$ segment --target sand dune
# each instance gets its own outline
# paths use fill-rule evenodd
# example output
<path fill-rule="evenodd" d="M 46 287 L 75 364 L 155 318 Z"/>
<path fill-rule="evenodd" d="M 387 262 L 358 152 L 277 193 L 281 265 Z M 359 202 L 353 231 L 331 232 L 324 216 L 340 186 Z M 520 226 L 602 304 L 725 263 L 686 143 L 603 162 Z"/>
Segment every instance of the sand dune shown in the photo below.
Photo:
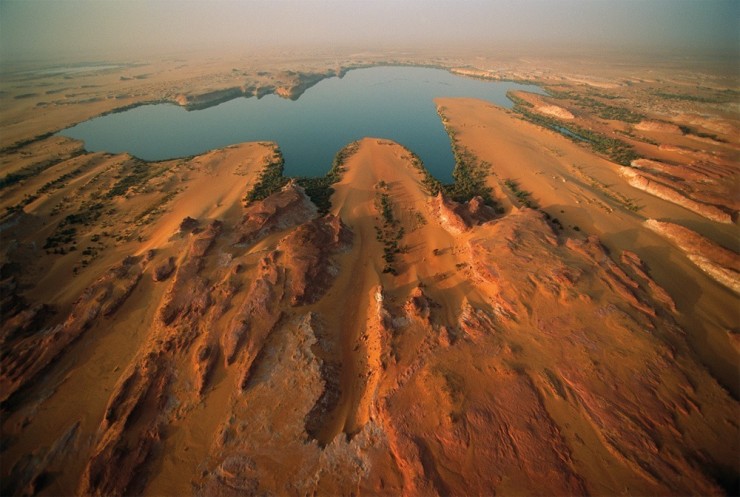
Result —
<path fill-rule="evenodd" d="M 727 451 L 719 425 L 732 418 L 733 403 L 688 355 L 670 300 L 651 279 L 648 266 L 631 254 L 625 267 L 613 261 L 595 237 L 570 237 L 554 230 L 537 210 L 520 209 L 464 231 L 452 231 L 421 183 L 422 178 L 405 149 L 386 140 L 364 139 L 349 160 L 332 200 L 332 214 L 320 218 L 310 210 L 296 223 L 282 223 L 281 216 L 294 216 L 280 197 L 304 194 L 290 185 L 263 202 L 279 206 L 269 222 L 279 227 L 247 242 L 240 233 L 243 214 L 262 207 L 239 205 L 248 182 L 234 188 L 231 174 L 244 157 L 264 157 L 270 147 L 252 145 L 230 149 L 218 163 L 212 153 L 192 160 L 200 166 L 190 182 L 231 201 L 225 206 L 204 206 L 192 200 L 203 191 L 184 191 L 156 221 L 139 259 L 123 259 L 124 266 L 137 268 L 134 282 L 110 293 L 111 303 L 93 299 L 105 278 L 86 289 L 66 321 L 87 315 L 81 347 L 113 320 L 138 318 L 146 330 L 134 353 L 119 357 L 121 368 L 93 388 L 109 390 L 107 402 L 88 402 L 87 417 L 52 423 L 53 412 L 39 412 L 32 424 L 51 423 L 60 434 L 73 424 L 75 438 L 100 433 L 92 447 L 73 456 L 76 474 L 58 480 L 55 489 L 72 482 L 83 494 L 182 494 L 218 495 L 297 492 L 343 493 L 357 487 L 364 493 L 415 495 L 502 492 L 609 493 L 625 485 L 637 493 L 692 491 L 712 494 L 718 487 L 684 456 L 655 457 L 657 439 L 667 448 L 695 442 L 674 439 L 675 432 L 703 433 L 701 448 L 717 455 Z M 402 248 L 391 263 L 398 275 L 384 271 L 383 248 L 388 229 L 381 198 L 386 194 Z M 174 275 L 143 286 L 142 272 L 150 274 L 175 253 Z M 28 468 L 25 485 L 31 489 L 56 463 L 48 459 Z M 8 336 L 6 358 L 19 358 L 20 343 Z M 172 238 L 174 217 L 196 215 Z M 102 302 L 99 314 L 78 310 L 89 302 Z M 157 313 L 135 309 L 155 298 Z M 63 383 L 50 398 L 70 393 Z M 614 384 L 630 385 L 625 394 L 611 389 Z M 702 389 L 685 389 L 685 376 Z M 135 476 L 157 468 L 146 481 Z M 96 356 L 79 356 L 79 367 Z M 109 274 L 127 275 L 117 265 Z M 184 460 L 173 459 L 188 448 Z M 203 416 L 216 416 L 204 426 Z"/>
<path fill-rule="evenodd" d="M 8 172 L 0 189 L 1 274 L 0 391 L 3 436 L 2 493 L 10 495 L 535 495 L 720 495 L 731 490 L 737 468 L 737 278 L 736 227 L 634 187 L 610 157 L 479 99 L 437 99 L 457 145 L 489 169 L 485 177 L 497 206 L 485 206 L 480 196 L 463 203 L 427 193 L 423 173 L 409 150 L 389 140 L 367 137 L 348 148 L 325 215 L 296 181 L 283 181 L 264 200 L 245 201 L 264 169 L 274 166 L 275 143 L 245 143 L 186 159 L 147 163 L 125 154 L 86 153 L 80 143 L 52 136 L 5 150 L 0 163 Z M 662 180 L 679 194 L 731 214 L 735 200 L 727 198 L 737 177 L 732 136 L 704 142 L 692 136 L 599 119 L 566 98 L 556 106 L 576 124 L 624 138 L 640 155 L 631 173 Z M 201 104 L 236 84 L 223 62 L 212 66 L 111 85 L 133 92 L 124 102 L 181 95 L 183 104 Z M 612 102 L 653 101 L 652 85 L 636 76 L 632 85 L 580 68 L 547 80 L 589 99 L 614 91 Z M 290 98 L 297 90 L 295 74 L 323 74 L 326 63 L 313 62 L 301 73 L 265 72 L 250 91 L 268 87 Z M 5 142 L 38 135 L 43 127 L 36 118 L 12 124 L 32 97 L 4 116 Z M 84 113 L 53 107 L 48 117 L 55 126 L 109 109 L 112 102 L 81 104 Z M 501 77 L 518 70 L 518 62 L 501 68 L 460 70 L 475 77 Z"/>

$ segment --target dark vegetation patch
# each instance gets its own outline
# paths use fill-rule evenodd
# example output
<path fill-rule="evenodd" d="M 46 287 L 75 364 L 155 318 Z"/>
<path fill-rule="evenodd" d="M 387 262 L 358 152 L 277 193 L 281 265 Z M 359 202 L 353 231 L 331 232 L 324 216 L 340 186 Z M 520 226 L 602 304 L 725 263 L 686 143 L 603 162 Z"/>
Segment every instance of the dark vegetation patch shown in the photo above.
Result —
<path fill-rule="evenodd" d="M 537 209 L 537 204 L 532 200 L 530 192 L 521 189 L 519 184 L 517 181 L 510 179 L 505 179 L 504 184 L 509 190 L 516 198 L 520 205 L 530 208 Z"/>
<path fill-rule="evenodd" d="M 515 106 L 519 106 L 523 108 L 534 108 L 533 104 L 526 100 L 518 96 L 513 92 L 507 92 L 507 98 L 512 101 Z"/>
<path fill-rule="evenodd" d="M 297 178 L 297 182 L 305 189 L 306 193 L 317 207 L 321 214 L 326 214 L 331 207 L 330 199 L 334 191 L 332 185 L 340 181 L 344 170 L 344 165 L 351 156 L 356 153 L 359 148 L 359 142 L 355 141 L 342 148 L 335 156 L 333 160 L 331 169 L 323 177 L 301 177 Z"/>
<path fill-rule="evenodd" d="M 84 154 L 84 150 L 81 149 L 73 152 L 69 155 L 46 160 L 38 163 L 29 165 L 11 173 L 9 173 L 0 178 L 0 190 L 7 188 L 16 184 L 23 180 L 33 177 L 41 173 L 47 169 L 62 162 L 78 156 Z M 2 153 L 8 153 L 16 150 L 15 146 L 3 149 Z M 16 146 L 19 148 L 41 139 L 30 140 L 23 145 Z"/>
<path fill-rule="evenodd" d="M 410 150 L 406 149 L 413 167 L 420 171 L 423 176 L 422 182 L 428 194 L 432 196 L 435 196 L 444 189 L 444 185 L 432 175 L 425 167 L 420 157 Z"/>
<path fill-rule="evenodd" d="M 486 204 L 495 207 L 496 205 L 491 194 L 492 190 L 486 183 L 486 179 L 490 171 L 491 166 L 489 162 L 481 161 L 469 150 L 453 141 L 453 151 L 455 159 L 455 166 L 452 174 L 454 181 L 452 184 L 444 185 L 444 190 L 448 197 L 458 202 L 466 202 L 477 196 L 481 196 Z"/>
<path fill-rule="evenodd" d="M 393 205 L 389 195 L 384 191 L 376 195 L 376 207 L 380 215 L 381 225 L 375 227 L 376 233 L 376 239 L 383 244 L 383 258 L 385 262 L 383 273 L 389 273 L 397 276 L 398 271 L 394 264 L 396 261 L 396 255 L 406 250 L 400 246 L 400 242 L 405 234 L 405 230 L 400 224 L 399 220 L 395 217 L 393 210 Z M 379 188 L 387 189 L 386 183 L 381 183 Z"/>
<path fill-rule="evenodd" d="M 262 200 L 277 192 L 288 182 L 288 178 L 283 176 L 284 164 L 284 159 L 279 148 L 275 146 L 273 154 L 264 167 L 260 175 L 258 180 L 247 194 L 245 198 L 245 203 Z"/>
<path fill-rule="evenodd" d="M 632 130 L 615 130 L 615 132 L 633 139 L 639 141 L 656 146 L 661 144 L 657 141 L 645 136 L 635 134 Z"/>
<path fill-rule="evenodd" d="M 727 143 L 727 140 L 717 136 L 718 135 L 698 131 L 688 126 L 684 125 L 679 125 L 679 128 L 684 135 L 691 135 L 703 138 L 707 138 L 721 143 Z"/>
<path fill-rule="evenodd" d="M 24 207 L 39 198 L 43 194 L 49 193 L 66 186 L 67 181 L 79 175 L 83 171 L 84 167 L 82 166 L 62 175 L 56 179 L 46 183 L 33 194 L 25 194 L 23 199 L 15 205 L 6 207 L 6 211 L 10 213 L 22 211 Z"/>
<path fill-rule="evenodd" d="M 678 93 L 674 93 L 659 91 L 653 92 L 654 95 L 667 100 L 675 100 L 702 103 L 735 103 L 740 97 L 740 92 L 730 89 L 726 89 L 722 90 L 712 90 L 712 95 L 702 95 Z"/>
<path fill-rule="evenodd" d="M 496 207 L 491 188 L 486 183 L 486 179 L 490 171 L 491 164 L 480 160 L 468 149 L 460 144 L 454 130 L 448 126 L 448 120 L 444 113 L 445 107 L 439 107 L 438 112 L 450 138 L 455 164 L 452 175 L 454 180 L 452 184 L 443 185 L 442 189 L 448 197 L 457 202 L 466 202 L 479 195 L 487 205 Z"/>
<path fill-rule="evenodd" d="M 37 194 L 49 193 L 65 186 L 68 180 L 72 179 L 80 175 L 84 168 L 82 166 L 76 168 L 73 170 L 60 176 L 54 180 L 45 183 L 42 187 L 37 190 Z"/>
<path fill-rule="evenodd" d="M 52 235 L 47 238 L 43 248 L 46 249 L 48 254 L 50 249 L 56 249 L 60 246 L 62 251 L 54 250 L 53 253 L 60 253 L 64 254 L 69 248 L 65 249 L 65 246 L 76 243 L 77 228 L 73 227 L 62 228 L 60 225 Z"/>
<path fill-rule="evenodd" d="M 477 80 L 486 81 L 492 81 L 509 82 L 524 85 L 541 85 L 543 81 L 536 79 L 530 79 L 509 77 L 501 78 L 495 75 L 488 75 L 484 73 L 468 73 L 456 72 L 444 66 L 431 64 L 429 65 L 420 65 L 414 64 L 413 67 L 427 67 L 443 69 L 448 71 L 455 76 Z M 473 65 L 462 65 L 457 67 L 464 69 L 475 71 L 479 71 L 480 69 Z"/>
<path fill-rule="evenodd" d="M 47 250 L 47 253 L 56 253 L 65 254 L 66 252 L 76 250 L 77 235 L 78 231 L 77 226 L 89 226 L 99 219 L 104 212 L 106 204 L 102 202 L 92 200 L 83 203 L 78 211 L 67 215 L 57 226 L 53 234 L 47 238 L 43 248 Z"/>
<path fill-rule="evenodd" d="M 626 108 L 606 104 L 590 96 L 583 95 L 576 92 L 566 92 L 549 90 L 550 96 L 557 99 L 568 100 L 576 103 L 576 105 L 582 108 L 587 109 L 602 119 L 612 120 L 616 120 L 629 123 L 638 123 L 646 117 L 642 114 L 634 112 Z M 596 94 L 600 98 L 605 98 L 604 94 Z M 610 97 L 610 99 L 615 99 L 619 97 Z"/>
<path fill-rule="evenodd" d="M 296 181 L 304 190 L 321 214 L 326 214 L 331 207 L 330 198 L 334 191 L 332 185 L 339 181 L 344 171 L 344 165 L 347 159 L 359 149 L 359 142 L 352 142 L 338 152 L 333 160 L 331 169 L 322 177 L 297 177 Z M 258 180 L 245 197 L 245 203 L 262 200 L 277 192 L 291 179 L 284 175 L 284 160 L 281 151 L 276 148 L 273 156 L 263 169 Z"/>
<path fill-rule="evenodd" d="M 117 196 L 122 196 L 128 193 L 129 189 L 135 189 L 142 186 L 150 179 L 162 173 L 165 169 L 162 167 L 155 167 L 150 163 L 134 158 L 128 164 L 123 167 L 123 174 L 117 175 L 117 181 L 106 194 L 106 198 L 111 199 Z"/>
<path fill-rule="evenodd" d="M 594 152 L 604 155 L 618 164 L 629 167 L 632 161 L 638 159 L 639 155 L 635 152 L 632 146 L 623 141 L 571 123 L 565 123 L 550 117 L 546 117 L 535 113 L 520 105 L 515 105 L 513 110 L 523 116 L 526 120 L 556 132 L 576 142 L 586 142 Z"/>
<path fill-rule="evenodd" d="M 0 153 L 5 154 L 16 152 L 22 148 L 26 146 L 53 136 L 56 132 L 53 131 L 51 132 L 44 133 L 28 139 L 19 141 L 7 147 L 0 149 Z M 83 153 L 82 149 L 79 153 Z"/>
<path fill-rule="evenodd" d="M 6 206 L 6 214 L 10 215 L 10 214 L 14 213 L 21 212 L 25 206 L 38 199 L 39 195 L 37 194 L 25 194 L 23 198 L 16 204 L 12 206 Z"/>
<path fill-rule="evenodd" d="M 103 215 L 111 215 L 115 212 L 111 207 L 110 201 L 115 197 L 126 195 L 132 191 L 137 192 L 146 185 L 149 180 L 165 171 L 165 167 L 145 162 L 138 159 L 132 159 L 122 163 L 112 186 L 103 194 L 96 193 L 82 203 L 76 211 L 68 214 L 59 222 L 51 235 L 47 238 L 43 247 L 48 253 L 63 254 L 77 250 L 78 237 L 80 232 L 96 224 Z M 80 174 L 85 166 L 81 166 L 42 186 L 38 191 L 36 196 L 64 186 L 68 180 Z M 93 246 L 89 246 L 82 251 L 82 255 L 95 258 L 102 248 Z M 123 235 L 119 235 L 116 240 L 123 239 Z M 83 266 L 90 261 L 82 260 Z M 58 213 L 56 208 L 52 215 Z"/>

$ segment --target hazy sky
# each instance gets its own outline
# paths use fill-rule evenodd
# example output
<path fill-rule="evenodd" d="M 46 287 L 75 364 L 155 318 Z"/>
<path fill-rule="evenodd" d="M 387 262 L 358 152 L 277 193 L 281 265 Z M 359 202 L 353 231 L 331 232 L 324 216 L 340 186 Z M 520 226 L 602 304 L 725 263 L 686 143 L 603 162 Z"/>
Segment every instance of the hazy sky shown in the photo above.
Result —
<path fill-rule="evenodd" d="M 4 60 L 77 55 L 83 57 L 128 54 L 133 56 L 199 48 L 253 48 L 266 45 L 290 46 L 343 45 L 369 49 L 410 48 L 421 45 L 474 43 L 484 47 L 523 42 L 543 42 L 546 46 L 579 45 L 608 45 L 630 49 L 649 47 L 659 50 L 739 51 L 740 47 L 740 0 L 341 0 L 242 0 L 160 1 L 0 0 L 0 57 Z"/>

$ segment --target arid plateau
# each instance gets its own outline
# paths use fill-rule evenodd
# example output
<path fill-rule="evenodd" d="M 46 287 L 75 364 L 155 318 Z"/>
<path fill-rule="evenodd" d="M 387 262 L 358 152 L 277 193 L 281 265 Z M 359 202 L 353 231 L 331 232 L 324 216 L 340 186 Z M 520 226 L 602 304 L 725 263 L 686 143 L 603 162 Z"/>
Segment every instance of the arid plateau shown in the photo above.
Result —
<path fill-rule="evenodd" d="M 733 495 L 738 492 L 740 395 L 740 262 L 738 238 L 740 125 L 738 80 L 716 67 L 644 57 L 612 64 L 594 56 L 546 57 L 416 53 L 265 53 L 259 56 L 183 57 L 104 63 L 53 72 L 37 67 L 4 68 L 0 90 L 0 277 L 1 281 L 0 388 L 2 495 L 398 496 L 529 495 Z M 231 99 L 272 95 L 294 101 L 325 80 L 375 66 L 425 66 L 484 81 L 516 81 L 540 86 L 542 93 L 511 91 L 511 110 L 480 99 L 439 96 L 432 101 L 455 155 L 454 184 L 443 185 L 428 172 L 415 152 L 385 136 L 367 136 L 346 145 L 318 178 L 290 178 L 284 173 L 279 141 L 242 142 L 186 157 L 150 163 L 126 153 L 93 152 L 57 132 L 86 120 L 146 104 L 169 102 L 198 113 Z"/>

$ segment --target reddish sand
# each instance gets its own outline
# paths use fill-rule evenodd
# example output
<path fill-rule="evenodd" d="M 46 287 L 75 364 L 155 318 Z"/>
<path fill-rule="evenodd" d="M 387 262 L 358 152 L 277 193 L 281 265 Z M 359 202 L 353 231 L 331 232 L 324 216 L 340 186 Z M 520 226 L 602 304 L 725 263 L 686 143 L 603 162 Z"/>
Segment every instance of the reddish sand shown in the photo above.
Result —
<path fill-rule="evenodd" d="M 346 160 L 326 215 L 320 215 L 301 187 L 291 182 L 264 200 L 245 204 L 243 200 L 273 156 L 274 143 L 245 143 L 186 159 L 144 164 L 125 154 L 87 154 L 77 142 L 54 136 L 3 150 L 2 171 L 27 175 L 0 188 L 2 255 L 0 406 L 2 417 L 2 493 L 10 495 L 584 495 L 717 495 L 730 492 L 738 469 L 738 323 L 736 199 L 727 193 L 737 181 L 735 118 L 708 106 L 679 101 L 671 122 L 718 134 L 717 140 L 666 128 L 599 119 L 574 98 L 526 97 L 563 110 L 550 114 L 627 140 L 641 157 L 630 171 L 660 181 L 682 197 L 721 210 L 731 222 L 717 223 L 678 199 L 632 186 L 617 163 L 511 112 L 474 99 L 440 99 L 436 102 L 459 146 L 490 165 L 486 180 L 500 209 L 430 196 L 408 150 L 391 141 L 364 137 Z M 476 77 L 533 77 L 590 98 L 612 91 L 609 103 L 653 109 L 644 122 L 666 122 L 667 102 L 654 102 L 654 87 L 635 72 L 631 85 L 623 84 L 624 68 L 588 72 L 585 62 L 557 76 L 535 60 L 493 69 L 463 69 Z M 227 61 L 200 68 L 159 66 L 148 81 L 121 79 L 118 72 L 80 78 L 135 93 L 121 102 L 164 98 L 193 103 L 228 90 L 235 82 Z M 42 96 L 17 100 L 2 119 L 3 142 L 12 143 L 111 108 L 109 100 L 48 105 L 48 123 L 30 115 L 28 106 Z M 273 69 L 252 82 L 290 97 L 302 90 L 300 77 Z M 681 71 L 667 72 L 664 81 L 693 81 Z M 319 72 L 327 61 L 293 62 Z M 8 95 L 21 92 L 17 81 Z"/>

